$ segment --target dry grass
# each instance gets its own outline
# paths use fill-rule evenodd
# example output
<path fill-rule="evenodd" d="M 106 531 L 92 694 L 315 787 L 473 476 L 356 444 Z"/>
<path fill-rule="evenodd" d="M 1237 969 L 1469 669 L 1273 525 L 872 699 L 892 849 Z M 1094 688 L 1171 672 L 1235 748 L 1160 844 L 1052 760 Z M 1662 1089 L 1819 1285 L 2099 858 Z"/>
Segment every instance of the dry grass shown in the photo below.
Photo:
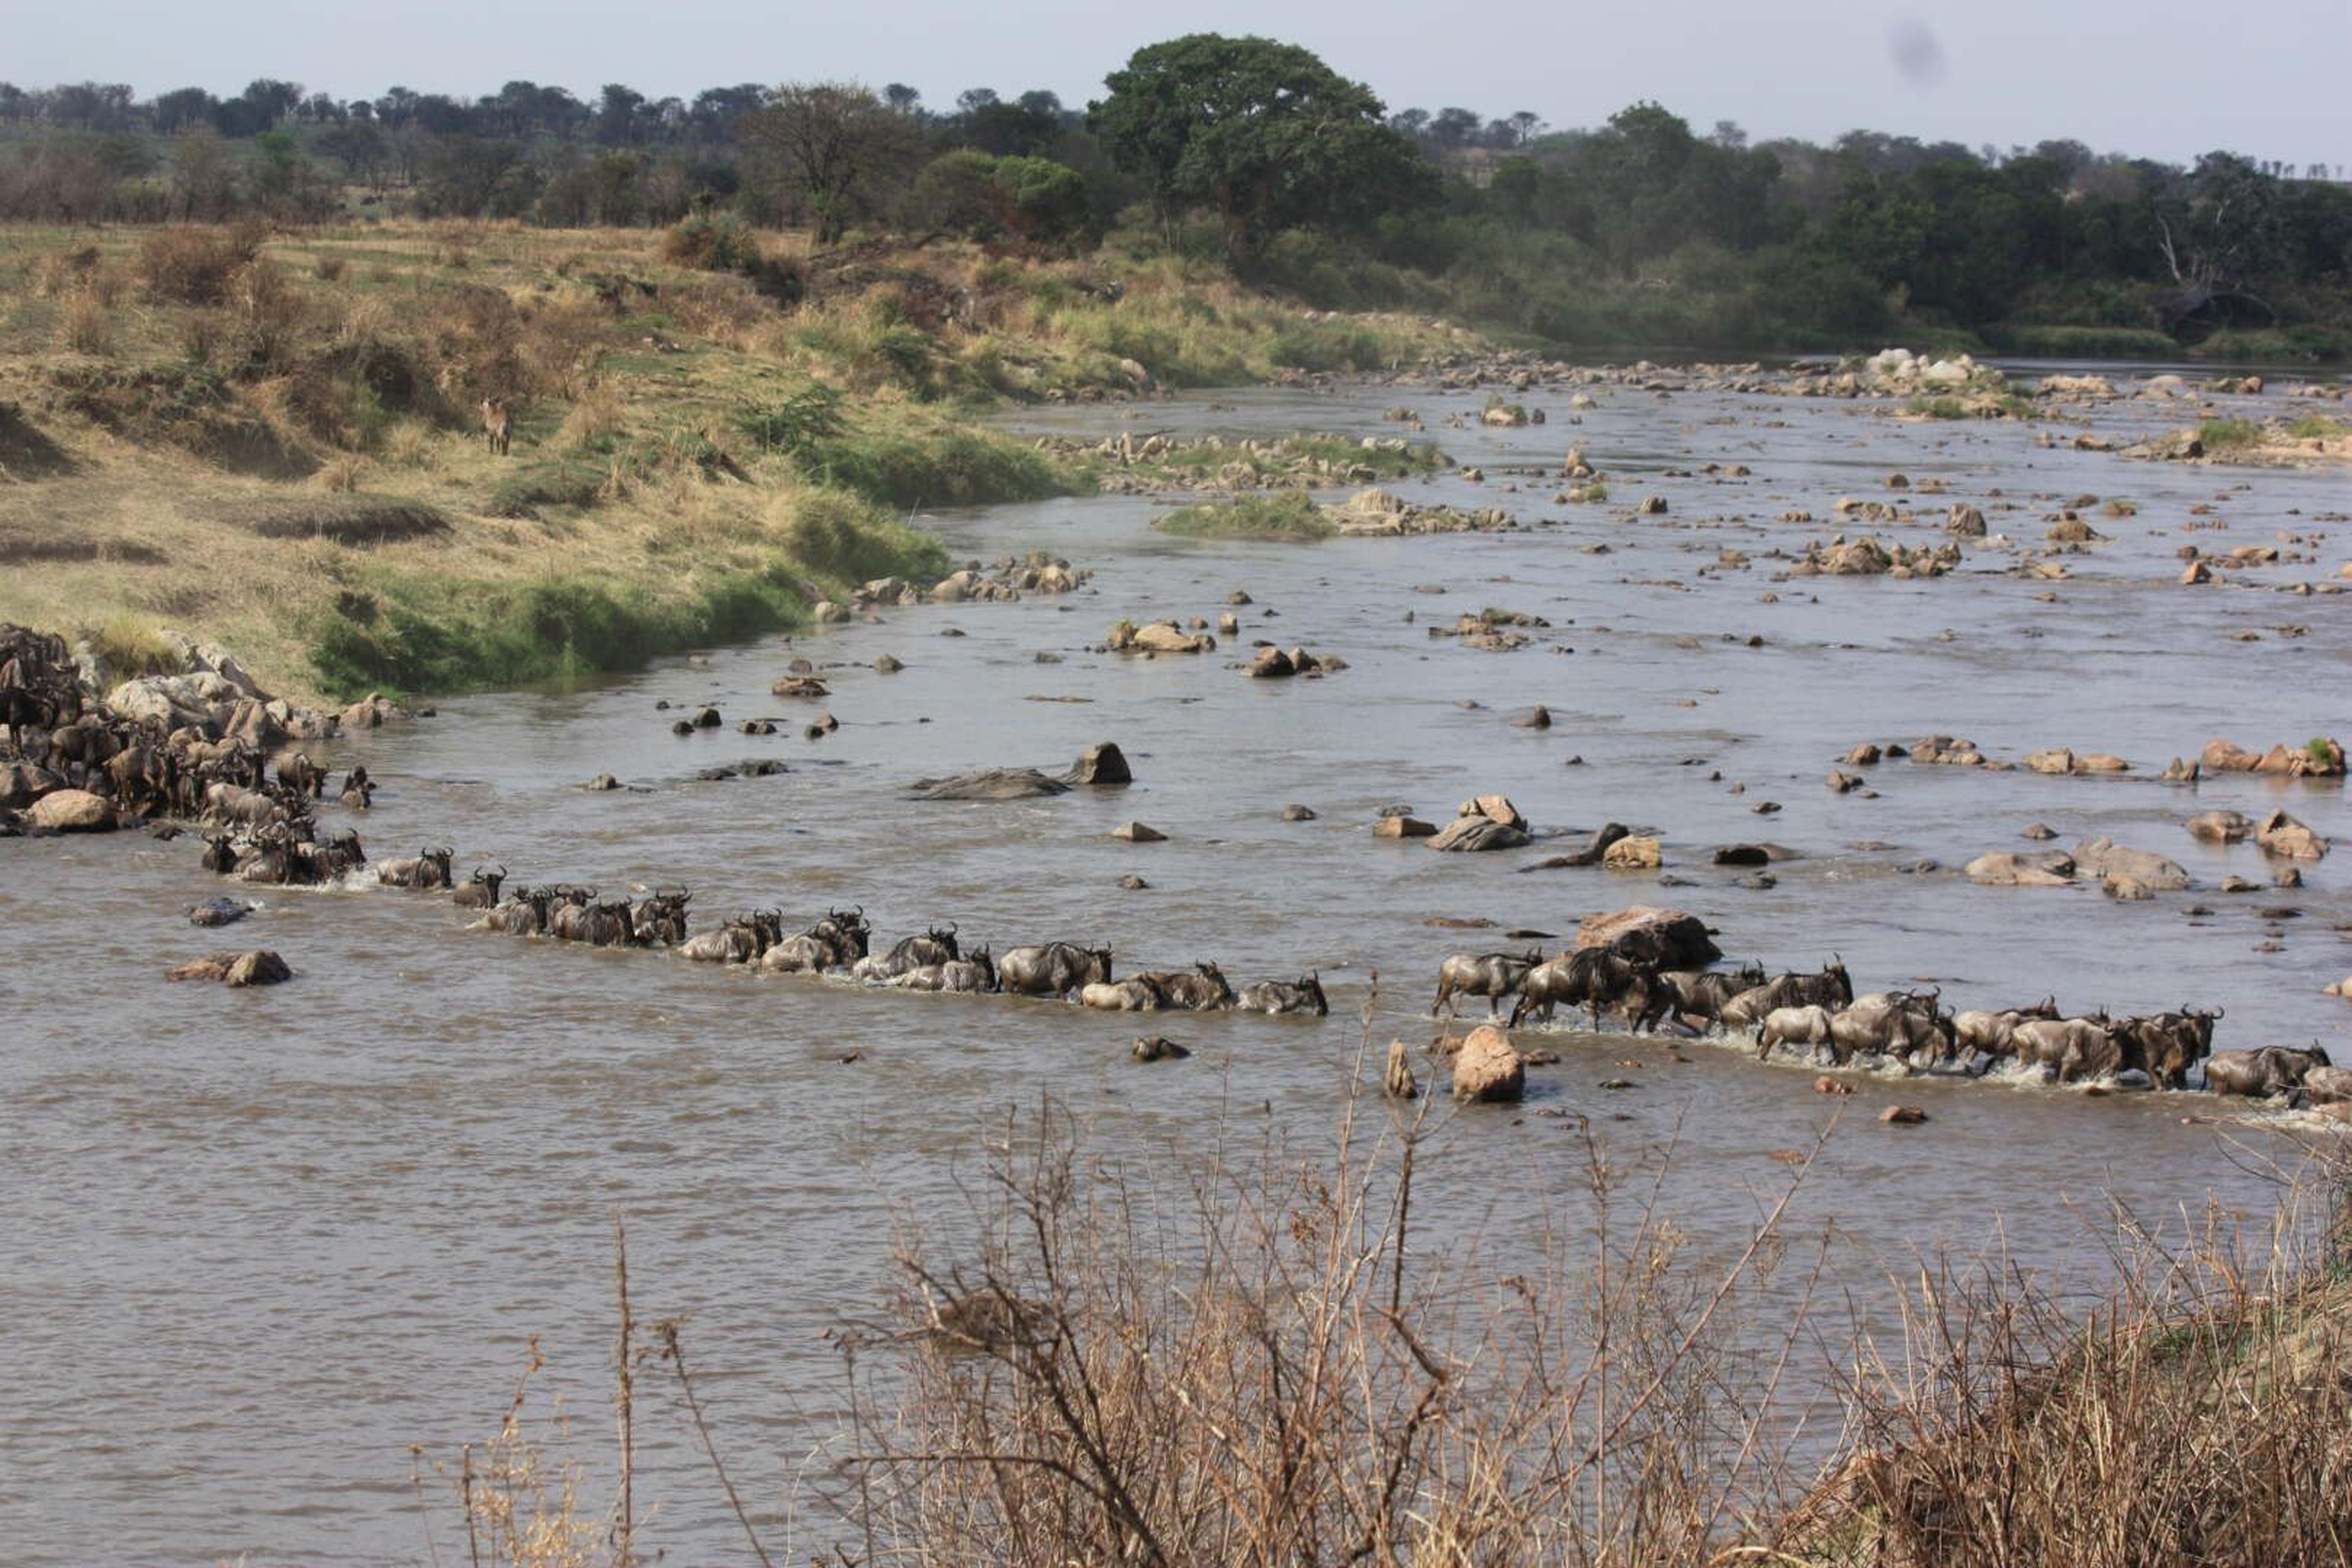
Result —
<path fill-rule="evenodd" d="M 741 279 L 664 262 L 657 234 L 408 222 L 271 236 L 259 229 L 12 230 L 1 242 L 0 314 L 0 399 L 26 412 L 0 436 L 0 464 L 40 486 L 0 485 L 0 536 L 53 542 L 0 577 L 0 617 L 72 629 L 139 615 L 236 647 L 265 682 L 299 697 L 344 679 L 316 657 L 338 605 L 403 595 L 459 649 L 481 641 L 461 604 L 587 578 L 608 598 L 656 604 L 731 601 L 729 614 L 676 617 L 677 627 L 751 626 L 739 585 L 750 582 L 781 617 L 785 584 L 826 574 L 791 559 L 795 512 L 835 504 L 826 484 L 856 491 L 872 510 L 1050 493 L 1070 481 L 992 447 L 952 411 L 965 402 L 1128 388 L 1118 360 L 1132 354 L 1166 381 L 1244 380 L 1267 373 L 1276 332 L 1335 331 L 1211 278 L 1188 280 L 1165 267 L 995 261 L 969 247 L 856 248 L 818 262 L 802 235 L 761 234 L 757 245 L 810 290 L 791 305 Z M 381 487 L 450 520 L 446 537 L 345 547 L 306 537 L 302 557 L 224 523 L 291 487 L 299 498 Z M 819 449 L 764 445 L 743 435 L 746 418 L 822 384 L 841 390 L 845 417 Z M 487 452 L 474 408 L 484 396 L 513 398 L 518 416 L 511 457 Z M 467 670 L 453 659 L 415 677 L 470 681 L 514 677 L 511 661 Z M 1395 324 L 1397 344 L 1447 342 L 1425 323 Z M 835 559 L 872 564 L 877 552 L 853 541 Z M 18 452 L 21 427 L 50 444 Z M 136 308 L 108 302 L 135 281 Z"/>
<path fill-rule="evenodd" d="M 2334 1242 L 2291 1197 L 2270 1235 L 2248 1245 L 2212 1219 L 2187 1244 L 2162 1245 L 2129 1215 L 2117 1215 L 2115 1288 L 2085 1307 L 2005 1268 L 1927 1268 L 1906 1295 L 1904 1340 L 1890 1358 L 1865 1342 L 1853 1360 L 1849 1458 L 1801 1511 L 1806 1561 L 1880 1568 L 2017 1568 L 2050 1563 L 2110 1568 L 2160 1563 L 2342 1564 L 2352 1563 L 2352 1247 L 2344 1231 L 2348 1170 L 2339 1152 L 2294 1195 L 2333 1206 Z"/>
<path fill-rule="evenodd" d="M 72 353 L 102 357 L 111 353 L 115 340 L 112 314 L 105 301 L 93 290 L 85 289 L 68 296 L 59 320 L 58 337 L 60 346 Z"/>

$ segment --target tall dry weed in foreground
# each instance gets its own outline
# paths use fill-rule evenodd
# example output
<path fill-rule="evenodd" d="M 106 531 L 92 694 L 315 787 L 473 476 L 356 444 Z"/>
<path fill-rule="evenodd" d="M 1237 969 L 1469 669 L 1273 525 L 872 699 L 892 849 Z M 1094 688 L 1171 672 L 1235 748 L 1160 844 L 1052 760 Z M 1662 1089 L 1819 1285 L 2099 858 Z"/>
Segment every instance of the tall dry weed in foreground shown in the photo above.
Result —
<path fill-rule="evenodd" d="M 423 1491 L 423 1471 L 429 1468 L 455 1491 L 461 1510 L 468 1563 L 475 1568 L 589 1568 L 625 1559 L 605 1556 L 605 1531 L 583 1511 L 579 1493 L 583 1467 L 566 1456 L 569 1425 L 560 1412 L 543 1418 L 531 1413 L 532 1379 L 546 1364 L 535 1338 L 528 1342 L 526 1364 L 497 1432 L 483 1444 L 465 1446 L 453 1468 L 412 1448 L 412 1481 Z M 431 1537 L 429 1506 L 426 1512 L 428 1546 L 436 1562 L 440 1552 Z"/>
<path fill-rule="evenodd" d="M 110 353 L 114 343 L 113 321 L 108 304 L 94 290 L 85 289 L 68 296 L 63 306 L 58 332 L 62 346 L 75 353 L 101 357 Z"/>
<path fill-rule="evenodd" d="M 1329 1157 L 1302 1160 L 1274 1145 L 1245 1164 L 1219 1163 L 1174 1187 L 1083 1154 L 1066 1115 L 1048 1105 L 1026 1131 L 1008 1134 L 974 1204 L 971 1234 L 943 1247 L 916 1235 L 902 1250 L 901 1341 L 862 1390 L 842 1506 L 859 1533 L 842 1563 L 1235 1564 L 1694 1564 L 1730 1542 L 1759 1539 L 1795 1489 L 1785 1456 L 1807 1413 L 1783 1381 L 1807 1328 L 1808 1273 L 1780 1283 L 1779 1314 L 1759 1311 L 1788 1262 L 1780 1222 L 1800 1171 L 1731 1258 L 1698 1259 L 1659 1207 L 1655 1171 L 1640 1182 L 1588 1136 L 1582 1176 L 1593 1219 L 1586 1235 L 1535 1237 L 1533 1267 L 1498 1269 L 1472 1236 L 1439 1235 L 1413 1202 L 1425 1125 L 1344 1126 Z"/>
<path fill-rule="evenodd" d="M 2163 1245 L 2129 1213 L 2116 1215 L 2116 1287 L 2086 1308 L 2005 1267 L 1926 1266 L 1905 1294 L 1904 1342 L 1888 1356 L 1864 1338 L 1853 1359 L 1848 1458 L 1800 1511 L 1801 1562 L 1879 1568 L 2137 1568 L 2144 1563 L 2352 1565 L 2352 1159 L 2338 1148 L 2298 1173 L 2269 1233 L 2248 1242 L 2210 1215 L 2187 1242 Z"/>

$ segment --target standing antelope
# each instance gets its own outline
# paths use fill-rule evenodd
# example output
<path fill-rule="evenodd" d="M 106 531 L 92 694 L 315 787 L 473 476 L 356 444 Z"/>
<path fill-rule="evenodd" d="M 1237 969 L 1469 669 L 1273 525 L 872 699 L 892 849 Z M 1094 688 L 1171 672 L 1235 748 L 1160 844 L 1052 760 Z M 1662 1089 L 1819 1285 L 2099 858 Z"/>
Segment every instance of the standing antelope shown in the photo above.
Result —
<path fill-rule="evenodd" d="M 494 454 L 504 456 L 509 451 L 511 421 L 510 405 L 507 399 L 481 399 L 480 406 L 489 447 Z"/>

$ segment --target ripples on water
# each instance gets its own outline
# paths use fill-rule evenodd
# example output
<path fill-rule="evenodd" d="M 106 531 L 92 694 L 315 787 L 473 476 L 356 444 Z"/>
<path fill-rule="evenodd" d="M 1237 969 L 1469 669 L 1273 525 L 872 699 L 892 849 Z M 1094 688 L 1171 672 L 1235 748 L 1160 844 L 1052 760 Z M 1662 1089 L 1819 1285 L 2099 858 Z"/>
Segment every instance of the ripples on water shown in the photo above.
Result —
<path fill-rule="evenodd" d="M 2255 849 L 2203 847 L 2179 827 L 2195 809 L 2287 807 L 2337 840 L 2352 836 L 2342 789 L 2234 777 L 2198 788 L 1886 764 L 1875 799 L 1831 795 L 1822 773 L 1853 742 L 1956 732 L 2009 757 L 2048 744 L 2116 751 L 2149 773 L 2219 733 L 2256 747 L 2346 729 L 2352 627 L 2341 599 L 2171 586 L 2177 545 L 2267 542 L 2346 503 L 2343 476 L 2145 465 L 2032 445 L 2025 426 L 1895 424 L 1858 405 L 1609 391 L 1582 419 L 1510 432 L 1438 428 L 1475 395 L 1412 395 L 1447 452 L 1491 476 L 1407 489 L 1558 521 L 1521 534 L 1281 546 L 1181 544 L 1149 532 L 1150 502 L 1105 497 L 936 519 L 959 554 L 1047 549 L 1097 568 L 1090 593 L 1013 605 L 923 608 L 585 689 L 445 702 L 438 720 L 343 744 L 384 786 L 362 836 L 378 857 L 443 840 L 526 881 L 690 882 L 706 921 L 739 906 L 863 902 L 881 940 L 954 918 L 968 942 L 1108 942 L 1126 968 L 1218 958 L 1236 983 L 1320 969 L 1334 1017 L 1146 1019 L 1198 1054 L 1148 1069 L 1126 1060 L 1139 1021 L 1029 1001 L 906 995 L 468 933 L 446 900 L 387 892 L 282 892 L 230 939 L 278 947 L 300 977 L 276 993 L 166 986 L 164 964 L 215 944 L 179 912 L 218 890 L 188 842 L 61 840 L 0 845 L 0 1013 L 10 1418 L 0 1433 L 0 1521 L 14 1561 L 393 1562 L 424 1555 L 406 1448 L 488 1435 L 534 1334 L 601 1455 L 613 1212 L 626 1214 L 639 1315 L 681 1312 L 738 1479 L 773 1500 L 829 1425 L 836 1372 L 821 1331 L 876 1301 L 897 1215 L 948 1213 L 1006 1109 L 1064 1094 L 1108 1151 L 1172 1163 L 1225 1117 L 1310 1137 L 1334 1121 L 1372 973 L 1381 977 L 1374 1040 L 1419 1037 L 1438 958 L 1486 938 L 1423 923 L 1443 915 L 1566 932 L 1593 909 L 1669 900 L 1717 924 L 1729 954 L 1807 968 L 1838 951 L 1865 990 L 1930 978 L 1959 1006 L 2041 997 L 2121 1011 L 2223 1003 L 2222 1045 L 2347 1041 L 2347 1007 L 2318 990 L 2352 967 L 2343 875 L 2326 860 L 2299 894 L 2218 895 L 2222 875 L 2267 876 Z M 1837 1226 L 1841 1279 L 1868 1294 L 1916 1248 L 2006 1240 L 2031 1265 L 2091 1268 L 2087 1222 L 2110 1193 L 2158 1216 L 2217 1200 L 2259 1225 L 2273 1196 L 2230 1145 L 2281 1142 L 2199 1097 L 1866 1081 L 1798 1206 L 1799 1224 Z M 1590 1113 L 1628 1158 L 1679 1137 L 1668 1202 L 1701 1247 L 1727 1247 L 1828 1112 L 1805 1070 L 1565 1033 L 1529 1103 Z M 1986 574 L 2010 558 L 1979 549 L 1952 579 L 1769 581 L 1765 553 L 1832 531 L 1769 521 L 1881 488 L 1895 468 L 1986 507 L 1994 531 L 2038 542 L 2045 512 L 2081 491 L 2140 504 L 2054 585 Z M 1506 1238 L 1581 1212 L 1574 1121 L 1479 1110 L 1444 1129 L 1426 1201 Z M 1402 801 L 1432 816 L 1484 791 L 1507 793 L 1542 829 L 1655 826 L 1685 887 L 1594 870 L 1517 874 L 1543 852 L 1444 858 L 1366 837 L 1380 806 Z M 1894 868 L 2009 847 L 2038 819 L 2069 843 L 2101 833 L 2179 859 L 2206 890 L 2119 906 L 2092 891 L 1991 889 Z M 1251 682 L 1218 656 L 1136 662 L 1086 651 L 1120 616 L 1215 615 L 1236 586 L 1253 594 L 1244 632 L 1343 656 L 1352 668 L 1320 682 Z M 1386 433 L 1383 390 L 1054 413 L 1023 428 Z M 1098 738 L 1129 751 L 1135 787 L 1009 805 L 908 803 L 908 780 L 988 764 L 1061 765 Z M 663 1510 L 651 1533 L 682 1561 L 729 1553 L 730 1521 L 653 1388 L 638 1494 Z M 842 731 L 822 742 L 735 734 L 740 717 L 803 717 L 767 689 L 794 653 L 825 665 Z M 1574 653 L 1482 654 L 1425 634 L 1485 604 L 1542 615 Z M 1551 508 L 1546 480 L 1501 495 L 1513 462 L 1552 462 L 1573 441 L 1610 473 L 1612 505 Z M 1803 851 L 1763 890 L 1704 864 L 1712 845 L 1766 837 Z M 720 705 L 731 728 L 680 741 L 656 700 Z M 751 756 L 786 759 L 788 774 L 702 784 L 695 770 Z M 2111 434 L 2185 422 L 2186 408 L 2124 405 L 2101 416 Z M 1897 1092 L 1935 1120 L 1906 1132 L 1865 1121 Z M 2318 562 L 2251 578 L 2321 577 L 2348 553 L 2340 524 Z M 1747 480 L 1660 476 L 1710 460 L 1751 466 Z M 1752 571 L 1696 576 L 1726 546 L 1756 558 Z M 1171 836 L 1149 847 L 1106 837 L 1133 816 Z M 2270 953 L 2258 908 L 2298 907 Z M 605 770 L 641 788 L 598 795 L 574 786 Z M 1507 726 L 1535 701 L 1555 715 L 1548 732 Z M 2200 500 L 2231 530 L 2180 534 Z M 1654 491 L 1673 510 L 1635 524 L 1626 508 Z"/>

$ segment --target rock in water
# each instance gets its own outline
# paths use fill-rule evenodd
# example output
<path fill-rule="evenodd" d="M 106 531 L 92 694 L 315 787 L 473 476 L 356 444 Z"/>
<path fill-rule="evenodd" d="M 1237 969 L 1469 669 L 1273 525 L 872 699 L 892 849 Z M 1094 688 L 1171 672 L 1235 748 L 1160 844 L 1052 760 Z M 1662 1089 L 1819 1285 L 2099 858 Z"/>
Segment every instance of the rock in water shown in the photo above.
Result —
<path fill-rule="evenodd" d="M 117 826 L 112 807 L 105 798 L 85 790 L 63 789 L 44 795 L 34 802 L 26 816 L 32 827 L 63 833 L 110 831 Z"/>
<path fill-rule="evenodd" d="M 1131 770 L 1120 749 L 1116 743 L 1106 742 L 1088 746 L 1079 756 L 1069 775 L 1070 783 L 1091 785 L 1119 785 L 1132 783 Z"/>
<path fill-rule="evenodd" d="M 1400 1100 L 1418 1099 L 1420 1089 L 1411 1067 L 1407 1048 L 1402 1039 L 1393 1039 L 1388 1052 L 1383 1081 L 1383 1091 L 1388 1097 Z"/>
<path fill-rule="evenodd" d="M 1459 816 L 1429 839 L 1429 848 L 1441 851 L 1469 852 L 1497 850 L 1522 847 L 1529 842 L 1529 837 L 1522 828 L 1478 816 Z"/>
<path fill-rule="evenodd" d="M 1116 838 L 1134 843 L 1153 843 L 1165 841 L 1166 834 L 1139 822 L 1131 820 L 1114 829 L 1111 836 Z"/>
<path fill-rule="evenodd" d="M 1056 795 L 1069 792 L 1070 784 L 1032 769 L 984 769 L 944 779 L 919 780 L 912 786 L 912 799 L 1002 802 Z"/>
<path fill-rule="evenodd" d="M 1702 968 L 1723 956 L 1706 925 L 1694 915 L 1675 910 L 1639 905 L 1588 917 L 1580 925 L 1575 942 L 1575 948 L 1608 947 L 1628 960 L 1678 970 Z"/>
<path fill-rule="evenodd" d="M 1516 1102 L 1524 1096 L 1525 1065 L 1505 1032 L 1492 1026 L 1479 1026 L 1465 1037 L 1454 1061 L 1453 1093 L 1456 1100 L 1481 1102 Z"/>

